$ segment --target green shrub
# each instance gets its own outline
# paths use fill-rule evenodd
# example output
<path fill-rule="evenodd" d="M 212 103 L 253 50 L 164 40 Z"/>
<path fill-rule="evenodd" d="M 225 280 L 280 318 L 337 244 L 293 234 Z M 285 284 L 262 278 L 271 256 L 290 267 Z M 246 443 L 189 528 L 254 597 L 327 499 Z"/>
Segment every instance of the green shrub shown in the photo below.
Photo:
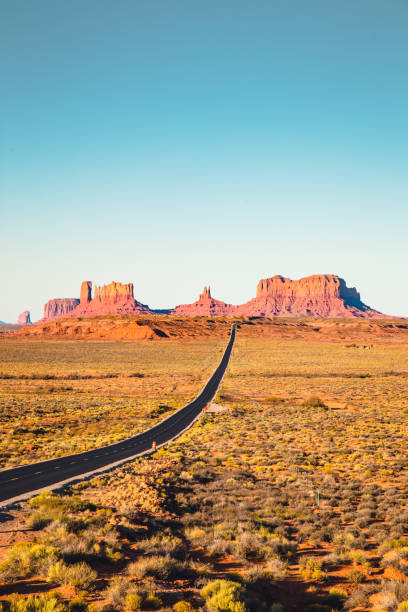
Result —
<path fill-rule="evenodd" d="M 246 612 L 247 608 L 244 599 L 244 587 L 239 583 L 228 580 L 219 579 L 209 583 L 199 592 L 206 602 L 206 607 L 210 610 L 225 612 Z"/>
<path fill-rule="evenodd" d="M 304 557 L 299 560 L 300 569 L 299 571 L 304 579 L 321 581 L 319 580 L 326 580 L 328 574 L 322 570 L 322 563 L 317 558 L 313 557 Z"/>
<path fill-rule="evenodd" d="M 143 603 L 143 607 L 148 610 L 157 610 L 161 608 L 163 604 L 162 600 L 157 596 L 153 594 L 149 594 L 145 599 Z"/>
<path fill-rule="evenodd" d="M 47 581 L 62 585 L 69 585 L 81 590 L 82 589 L 86 589 L 97 579 L 97 574 L 87 563 L 83 562 L 71 565 L 67 565 L 62 561 L 58 561 L 48 569 Z"/>
<path fill-rule="evenodd" d="M 274 580 L 283 580 L 287 574 L 288 563 L 277 558 L 273 558 L 268 561 L 267 566 L 268 571 L 270 572 Z"/>
<path fill-rule="evenodd" d="M 49 491 L 43 491 L 37 496 L 29 500 L 29 504 L 33 507 L 38 508 L 49 508 L 71 511 L 81 511 L 91 507 L 93 505 L 77 496 L 67 496 L 59 495 Z"/>
<path fill-rule="evenodd" d="M 133 611 L 137 611 L 141 610 L 142 599 L 140 595 L 135 591 L 133 592 L 128 592 L 126 596 L 126 607 Z"/>
<path fill-rule="evenodd" d="M 182 600 L 173 605 L 173 610 L 176 612 L 193 612 L 194 610 L 193 606 L 188 602 L 183 600 Z"/>
<path fill-rule="evenodd" d="M 128 572 L 133 578 L 142 579 L 148 576 L 163 580 L 168 580 L 185 577 L 191 572 L 186 565 L 186 564 L 168 557 L 156 556 L 144 558 L 128 565 Z"/>
<path fill-rule="evenodd" d="M 114 578 L 104 592 L 104 596 L 107 600 L 107 601 L 115 606 L 122 607 L 128 593 L 131 587 L 133 586 L 129 579 L 123 576 L 119 576 Z"/>
<path fill-rule="evenodd" d="M 0 567 L 0 576 L 6 581 L 11 581 L 20 578 L 28 577 L 33 575 L 46 573 L 50 565 L 56 562 L 61 556 L 61 551 L 57 548 L 36 543 L 18 543 L 11 548 L 7 553 L 5 562 Z"/>
<path fill-rule="evenodd" d="M 60 603 L 56 594 L 51 593 L 43 595 L 32 595 L 26 598 L 20 595 L 14 594 L 8 597 L 8 601 L 10 608 L 10 612 L 67 612 L 68 608 L 64 604 Z"/>
<path fill-rule="evenodd" d="M 355 568 L 349 571 L 347 575 L 349 580 L 354 583 L 358 584 L 364 581 L 365 577 L 365 576 L 359 569 Z"/>
<path fill-rule="evenodd" d="M 27 521 L 27 525 L 30 529 L 37 530 L 42 529 L 51 523 L 58 518 L 60 518 L 60 512 L 52 509 L 41 508 L 30 515 Z"/>

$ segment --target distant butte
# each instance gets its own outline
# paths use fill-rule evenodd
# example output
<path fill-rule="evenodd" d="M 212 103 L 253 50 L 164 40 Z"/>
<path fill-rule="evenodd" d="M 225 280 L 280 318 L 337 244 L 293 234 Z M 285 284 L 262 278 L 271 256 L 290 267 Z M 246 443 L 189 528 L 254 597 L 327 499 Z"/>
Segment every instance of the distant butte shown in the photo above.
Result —
<path fill-rule="evenodd" d="M 94 291 L 94 296 L 92 299 L 92 283 L 89 281 L 84 281 L 81 287 L 81 297 L 80 304 L 71 315 L 78 316 L 95 316 L 105 314 L 151 314 L 152 312 L 148 307 L 135 299 L 133 283 L 123 284 L 119 282 L 111 282 L 110 284 L 101 286 L 95 286 Z"/>
<path fill-rule="evenodd" d="M 51 300 L 45 304 L 42 322 L 63 317 L 86 317 L 110 314 L 137 314 L 141 315 L 166 314 L 181 316 L 249 316 L 272 317 L 367 318 L 382 318 L 386 316 L 362 303 L 359 292 L 354 288 L 347 287 L 346 282 L 337 275 L 314 275 L 297 280 L 292 280 L 279 275 L 260 280 L 257 287 L 256 297 L 243 304 L 237 306 L 212 298 L 210 286 L 205 286 L 197 301 L 190 304 L 177 305 L 174 309 L 154 311 L 134 298 L 134 288 L 132 283 L 124 284 L 116 282 L 101 286 L 95 286 L 92 297 L 92 281 L 84 281 L 81 286 L 80 298 L 67 298 Z"/>
<path fill-rule="evenodd" d="M 30 311 L 23 311 L 19 316 L 17 321 L 17 325 L 25 326 L 32 325 L 31 319 L 30 316 Z"/>
<path fill-rule="evenodd" d="M 244 316 L 318 317 L 327 318 L 347 317 L 370 318 L 384 317 L 381 313 L 364 304 L 360 299 L 360 295 L 355 288 L 349 288 L 343 279 L 335 275 L 314 275 L 300 279 L 296 281 L 278 275 L 271 278 L 259 280 L 256 297 L 248 302 L 238 307 L 234 314 Z"/>
<path fill-rule="evenodd" d="M 102 315 L 107 314 L 152 314 L 152 311 L 145 305 L 135 300 L 133 293 L 133 283 L 124 284 L 117 282 L 113 282 L 107 285 L 99 286 L 95 286 L 93 299 L 92 296 L 92 281 L 84 281 L 81 286 L 80 299 L 76 298 L 63 298 L 51 300 L 44 305 L 44 316 L 41 322 L 52 320 L 57 318 L 70 317 L 85 317 Z"/>
<path fill-rule="evenodd" d="M 176 315 L 183 316 L 225 316 L 233 313 L 235 307 L 222 301 L 212 298 L 210 288 L 209 286 L 205 286 L 203 291 L 200 295 L 198 300 L 192 304 L 186 304 L 177 306 L 171 313 Z"/>

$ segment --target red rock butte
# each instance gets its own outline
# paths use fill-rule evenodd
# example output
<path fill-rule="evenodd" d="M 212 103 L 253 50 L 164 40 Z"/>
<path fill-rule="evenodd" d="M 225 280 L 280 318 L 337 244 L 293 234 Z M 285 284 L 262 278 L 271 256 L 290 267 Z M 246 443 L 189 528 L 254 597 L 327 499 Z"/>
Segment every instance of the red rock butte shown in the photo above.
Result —
<path fill-rule="evenodd" d="M 349 288 L 343 279 L 335 275 L 314 275 L 294 281 L 278 275 L 271 278 L 259 280 L 256 297 L 245 304 L 238 306 L 234 314 L 246 316 L 321 317 L 348 317 L 371 318 L 384 317 L 381 313 L 364 304 L 360 299 L 360 295 L 355 288 Z"/>
<path fill-rule="evenodd" d="M 218 315 L 282 317 L 307 317 L 340 318 L 345 317 L 376 318 L 385 317 L 381 313 L 364 304 L 360 299 L 360 295 L 355 288 L 349 288 L 343 279 L 334 275 L 315 275 L 303 278 L 296 281 L 278 275 L 273 277 L 260 280 L 257 287 L 256 297 L 242 305 L 236 306 L 211 298 L 209 287 L 204 287 L 204 291 L 196 302 L 178 306 L 171 312 L 176 315 L 205 316 Z"/>
<path fill-rule="evenodd" d="M 19 316 L 17 321 L 17 325 L 27 326 L 32 324 L 30 316 L 30 311 L 27 310 L 27 311 L 22 312 Z"/>
<path fill-rule="evenodd" d="M 80 299 L 74 298 L 61 298 L 51 300 L 45 304 L 43 321 L 66 317 L 77 317 L 96 316 L 106 314 L 151 314 L 152 312 L 147 306 L 135 300 L 133 293 L 133 283 L 124 284 L 117 282 L 113 282 L 107 285 L 99 286 L 95 286 L 94 295 L 92 299 L 92 281 L 84 281 L 81 286 L 80 295 Z"/>
<path fill-rule="evenodd" d="M 209 286 L 205 286 L 197 301 L 191 304 L 181 304 L 170 310 L 154 311 L 134 298 L 134 288 L 132 283 L 124 284 L 116 282 L 101 286 L 95 286 L 92 298 L 92 281 L 84 281 L 81 286 L 80 298 L 64 298 L 51 300 L 45 304 L 43 321 L 64 317 L 86 317 L 107 314 L 143 314 L 150 315 L 160 313 L 181 316 L 242 316 L 287 317 L 307 317 L 340 318 L 346 317 L 371 318 L 382 318 L 386 316 L 362 303 L 357 289 L 348 287 L 343 279 L 335 275 L 315 275 L 296 280 L 277 275 L 273 277 L 260 280 L 257 287 L 256 297 L 245 303 L 237 306 L 213 298 Z"/>
<path fill-rule="evenodd" d="M 204 290 L 200 295 L 198 300 L 191 304 L 180 305 L 171 311 L 171 314 L 182 316 L 223 316 L 232 314 L 235 307 L 222 301 L 213 299 L 211 295 L 210 286 L 204 286 Z"/>

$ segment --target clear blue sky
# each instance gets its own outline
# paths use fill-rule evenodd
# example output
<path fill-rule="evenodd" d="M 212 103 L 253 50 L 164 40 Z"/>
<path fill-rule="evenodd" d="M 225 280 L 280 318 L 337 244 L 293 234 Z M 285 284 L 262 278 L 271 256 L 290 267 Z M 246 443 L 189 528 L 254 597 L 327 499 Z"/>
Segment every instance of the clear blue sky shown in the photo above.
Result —
<path fill-rule="evenodd" d="M 363 301 L 390 314 L 408 315 L 407 246 L 408 214 L 408 2 L 404 0 L 40 0 L 2 0 L 0 10 L 1 125 L 0 176 L 1 270 L 0 320 L 14 321 L 21 310 L 31 309 L 33 320 L 41 316 L 43 303 L 53 297 L 78 297 L 81 280 L 135 282 L 135 297 L 153 307 L 167 307 L 195 300 L 203 285 L 210 284 L 215 297 L 237 304 L 254 297 L 257 280 L 279 273 L 294 278 L 316 273 L 337 273 L 361 291 Z"/>

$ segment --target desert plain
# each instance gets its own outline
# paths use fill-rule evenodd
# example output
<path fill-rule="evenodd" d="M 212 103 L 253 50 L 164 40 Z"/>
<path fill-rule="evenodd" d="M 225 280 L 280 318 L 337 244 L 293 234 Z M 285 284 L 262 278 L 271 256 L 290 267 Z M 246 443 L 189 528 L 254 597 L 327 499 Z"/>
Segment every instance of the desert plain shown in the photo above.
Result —
<path fill-rule="evenodd" d="M 302 610 L 326 612 L 333 610 L 408 610 L 408 457 L 405 449 L 408 430 L 408 321 L 401 319 L 274 319 L 254 317 L 179 317 L 124 315 L 106 315 L 92 318 L 60 319 L 0 336 L 0 469 L 104 446 L 143 431 L 195 397 L 220 361 L 233 322 L 238 329 L 230 364 L 211 410 L 177 441 L 149 457 L 136 460 L 107 473 L 0 510 L 0 610 L 28 610 L 172 610 L 184 612 L 200 609 L 236 612 Z"/>

